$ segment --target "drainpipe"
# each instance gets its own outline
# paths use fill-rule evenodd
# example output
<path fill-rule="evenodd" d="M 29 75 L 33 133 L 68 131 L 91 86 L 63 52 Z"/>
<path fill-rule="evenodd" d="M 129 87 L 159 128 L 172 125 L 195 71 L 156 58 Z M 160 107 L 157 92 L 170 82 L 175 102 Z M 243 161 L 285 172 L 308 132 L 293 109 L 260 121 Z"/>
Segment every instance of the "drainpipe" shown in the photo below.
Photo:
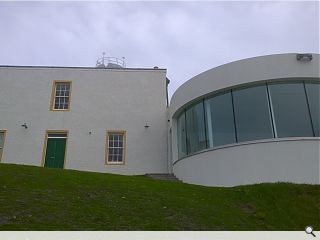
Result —
<path fill-rule="evenodd" d="M 171 161 L 171 123 L 169 117 L 170 117 L 169 114 L 170 112 L 169 107 L 168 90 L 168 86 L 170 82 L 170 81 L 167 76 L 166 79 L 166 94 L 167 112 L 167 120 L 168 118 L 167 127 L 167 173 L 172 173 L 171 168 L 172 170 Z"/>

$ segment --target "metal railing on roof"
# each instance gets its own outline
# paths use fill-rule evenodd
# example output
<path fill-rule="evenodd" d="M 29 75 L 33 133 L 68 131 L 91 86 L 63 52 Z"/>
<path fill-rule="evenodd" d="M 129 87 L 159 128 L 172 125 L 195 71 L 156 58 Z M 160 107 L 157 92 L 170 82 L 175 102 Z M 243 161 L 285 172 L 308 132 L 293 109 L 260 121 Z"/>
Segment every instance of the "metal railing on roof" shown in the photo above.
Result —
<path fill-rule="evenodd" d="M 96 67 L 99 68 L 125 68 L 126 66 L 125 62 L 125 58 L 123 56 L 122 59 L 114 57 L 107 57 L 106 58 L 105 53 L 103 53 L 103 57 L 99 58 L 96 62 Z"/>

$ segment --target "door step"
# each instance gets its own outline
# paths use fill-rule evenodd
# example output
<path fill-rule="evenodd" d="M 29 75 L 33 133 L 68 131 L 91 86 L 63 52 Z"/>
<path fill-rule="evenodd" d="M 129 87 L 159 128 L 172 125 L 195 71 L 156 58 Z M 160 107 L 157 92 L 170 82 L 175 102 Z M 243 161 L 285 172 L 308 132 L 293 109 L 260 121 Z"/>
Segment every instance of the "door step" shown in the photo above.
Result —
<path fill-rule="evenodd" d="M 153 179 L 160 180 L 176 181 L 180 181 L 180 182 L 182 181 L 178 179 L 174 174 L 162 173 L 148 173 L 150 174 L 145 174 L 145 176 Z"/>

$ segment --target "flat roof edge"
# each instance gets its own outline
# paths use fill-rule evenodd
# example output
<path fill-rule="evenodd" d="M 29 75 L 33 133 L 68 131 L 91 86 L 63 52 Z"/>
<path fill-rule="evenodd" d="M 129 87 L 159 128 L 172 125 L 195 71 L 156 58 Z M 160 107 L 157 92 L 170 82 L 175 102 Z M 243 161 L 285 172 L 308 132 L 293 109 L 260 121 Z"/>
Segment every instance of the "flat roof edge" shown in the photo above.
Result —
<path fill-rule="evenodd" d="M 122 71 L 129 70 L 154 70 L 158 71 L 159 70 L 163 71 L 164 70 L 168 70 L 165 68 L 106 68 L 88 67 L 84 67 L 66 66 L 37 66 L 19 65 L 0 65 L 0 68 L 32 68 L 51 69 L 79 69 L 98 70 L 118 70 Z"/>

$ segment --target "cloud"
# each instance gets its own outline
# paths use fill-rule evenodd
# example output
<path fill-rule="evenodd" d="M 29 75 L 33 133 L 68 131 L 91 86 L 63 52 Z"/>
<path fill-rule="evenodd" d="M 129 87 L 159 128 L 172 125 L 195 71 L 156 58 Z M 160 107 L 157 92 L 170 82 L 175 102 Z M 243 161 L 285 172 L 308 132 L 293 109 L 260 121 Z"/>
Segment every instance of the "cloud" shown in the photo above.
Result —
<path fill-rule="evenodd" d="M 234 60 L 261 55 L 286 52 L 319 52 L 319 2 L 313 2 L 27 2 L 0 2 L 0 65 L 45 65 L 68 66 L 94 66 L 96 60 L 104 50 L 111 56 L 126 57 L 128 67 L 151 67 L 156 66 L 168 68 L 168 77 L 172 80 L 170 86 L 170 95 L 184 82 L 193 76 L 208 69 Z"/>

